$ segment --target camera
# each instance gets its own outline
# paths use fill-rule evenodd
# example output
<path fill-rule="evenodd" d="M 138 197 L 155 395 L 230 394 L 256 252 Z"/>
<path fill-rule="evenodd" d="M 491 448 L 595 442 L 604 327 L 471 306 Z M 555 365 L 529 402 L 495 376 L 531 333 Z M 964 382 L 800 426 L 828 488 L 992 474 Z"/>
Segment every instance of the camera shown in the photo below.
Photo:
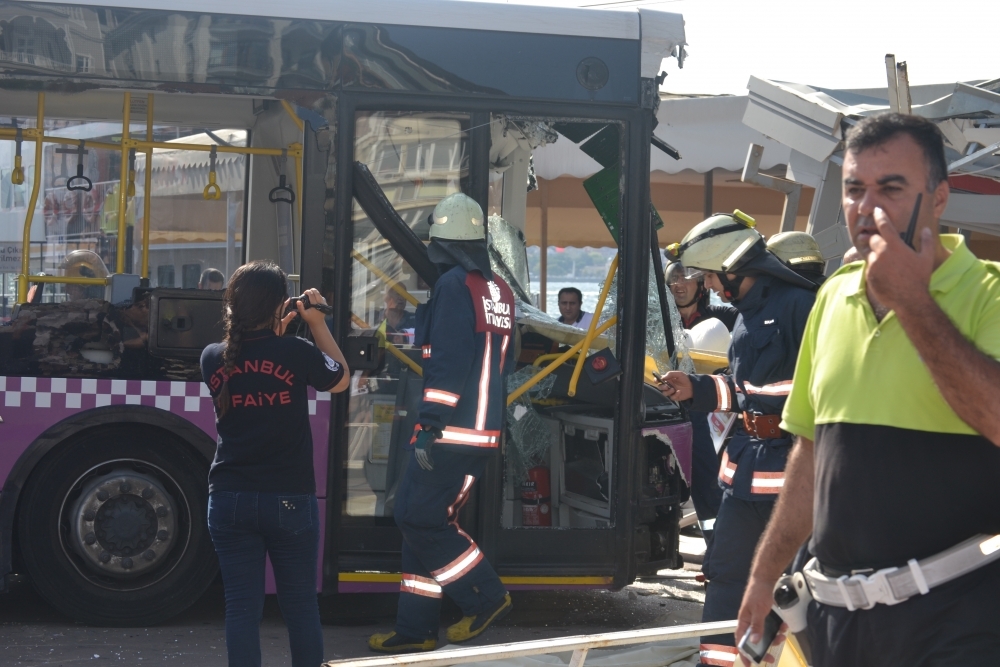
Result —
<path fill-rule="evenodd" d="M 311 303 L 308 297 L 303 294 L 297 297 L 290 298 L 287 306 L 286 314 L 297 312 L 297 302 L 302 302 L 304 309 L 314 308 L 325 314 L 329 315 L 333 313 L 333 308 L 325 304 L 315 303 Z"/>

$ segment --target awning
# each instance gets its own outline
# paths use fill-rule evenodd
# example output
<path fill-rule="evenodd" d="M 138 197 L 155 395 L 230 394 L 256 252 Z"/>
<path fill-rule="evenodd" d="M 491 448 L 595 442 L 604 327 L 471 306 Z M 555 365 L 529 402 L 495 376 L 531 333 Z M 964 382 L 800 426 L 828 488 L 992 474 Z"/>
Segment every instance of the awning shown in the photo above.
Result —
<path fill-rule="evenodd" d="M 1000 80 L 983 82 L 911 87 L 912 113 L 923 116 L 935 122 L 945 136 L 945 148 L 953 194 L 940 222 L 944 224 L 1000 236 L 997 189 L 1000 179 Z M 890 110 L 887 89 L 853 90 L 833 90 L 799 84 L 772 81 L 751 77 L 749 84 L 749 101 L 743 121 L 752 129 L 771 137 L 792 150 L 792 164 L 802 155 L 805 163 L 825 164 L 842 154 L 842 142 L 848 129 L 859 119 Z"/>

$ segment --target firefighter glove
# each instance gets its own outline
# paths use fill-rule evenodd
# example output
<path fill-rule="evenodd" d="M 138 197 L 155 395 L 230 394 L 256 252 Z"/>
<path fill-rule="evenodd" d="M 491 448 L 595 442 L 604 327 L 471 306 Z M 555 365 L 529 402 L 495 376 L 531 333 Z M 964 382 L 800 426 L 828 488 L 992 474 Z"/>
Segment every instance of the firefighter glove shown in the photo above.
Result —
<path fill-rule="evenodd" d="M 436 438 L 436 434 L 431 430 L 419 430 L 416 436 L 414 444 L 414 452 L 417 463 L 425 470 L 433 470 L 433 460 L 431 454 L 431 449 Z"/>

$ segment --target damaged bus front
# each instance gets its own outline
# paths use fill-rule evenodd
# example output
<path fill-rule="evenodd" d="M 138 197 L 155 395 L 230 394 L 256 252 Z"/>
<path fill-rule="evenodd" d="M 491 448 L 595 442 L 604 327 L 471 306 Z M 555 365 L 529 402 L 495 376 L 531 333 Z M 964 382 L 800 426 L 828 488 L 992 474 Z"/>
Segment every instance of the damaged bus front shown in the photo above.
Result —
<path fill-rule="evenodd" d="M 88 623 L 153 624 L 191 605 L 216 573 L 205 524 L 206 477 L 216 438 L 214 412 L 195 363 L 204 344 L 220 339 L 220 292 L 212 289 L 210 268 L 228 276 L 247 259 L 273 259 L 292 276 L 296 290 L 318 286 L 335 308 L 329 323 L 355 372 L 350 393 L 311 395 L 310 410 L 323 531 L 317 586 L 325 594 L 399 590 L 401 537 L 393 521 L 395 491 L 421 396 L 421 351 L 413 346 L 413 311 L 432 291 L 436 275 L 426 253 L 428 214 L 446 195 L 464 191 L 487 211 L 493 267 L 515 291 L 518 364 L 510 380 L 503 454 L 492 461 L 460 519 L 510 588 L 622 587 L 642 572 L 678 565 L 677 525 L 690 478 L 690 427 L 681 409 L 654 389 L 651 373 L 675 367 L 682 329 L 664 284 L 649 192 L 649 162 L 661 60 L 683 52 L 683 21 L 673 14 L 384 0 L 367 4 L 294 2 L 280 9 L 288 17 L 228 15 L 224 6 L 193 12 L 0 2 L 0 88 L 0 239 L 21 254 L 2 276 L 6 301 L 0 331 L 0 413 L 4 447 L 0 463 L 0 574 L 25 573 L 54 606 Z M 543 227 L 560 214 L 607 229 L 604 245 L 614 249 L 590 330 L 564 326 L 537 306 L 525 247 L 544 242 Z M 535 165 L 586 164 L 586 178 L 562 177 L 558 166 L 536 176 Z M 27 31 L 46 43 L 43 51 L 25 51 L 15 35 Z"/>

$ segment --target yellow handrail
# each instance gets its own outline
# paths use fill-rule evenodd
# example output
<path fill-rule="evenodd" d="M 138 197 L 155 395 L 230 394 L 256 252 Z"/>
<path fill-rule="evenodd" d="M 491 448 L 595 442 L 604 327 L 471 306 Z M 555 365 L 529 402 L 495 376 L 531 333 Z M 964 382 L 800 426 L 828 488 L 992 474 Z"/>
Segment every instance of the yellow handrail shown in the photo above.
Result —
<path fill-rule="evenodd" d="M 119 143 L 111 143 L 86 140 L 87 147 L 96 149 L 118 151 L 134 148 L 145 151 L 153 149 L 198 151 L 207 152 L 211 151 L 212 145 L 204 144 L 193 144 L 129 139 Z M 286 149 L 257 148 L 253 147 L 225 146 L 220 145 L 216 146 L 216 152 L 252 155 L 280 156 L 284 149 L 289 156 L 302 157 L 302 143 L 293 143 Z M 78 146 L 81 140 L 44 135 L 44 143 L 74 146 Z M 0 128 L 0 140 L 15 140 L 16 132 L 5 128 Z M 23 139 L 37 139 L 38 133 L 34 128 L 27 128 L 22 130 Z"/>
<path fill-rule="evenodd" d="M 129 172 L 125 166 L 129 150 L 146 152 L 146 162 L 141 274 L 143 278 L 149 278 L 149 266 L 152 156 L 154 149 L 179 150 L 270 156 L 291 155 L 295 160 L 300 220 L 302 211 L 301 192 L 304 178 L 302 165 L 303 147 L 302 143 L 293 143 L 286 149 L 278 149 L 162 142 L 153 141 L 154 102 L 152 93 L 147 98 L 146 141 L 130 138 L 131 93 L 125 92 L 123 96 L 122 135 L 120 143 L 86 141 L 89 148 L 118 151 L 122 155 L 118 208 L 116 273 L 124 273 L 125 267 Z M 82 279 L 54 276 L 31 276 L 30 271 L 30 251 L 31 227 L 42 181 L 43 151 L 45 143 L 78 146 L 80 140 L 48 136 L 44 132 L 45 94 L 39 92 L 36 128 L 20 129 L 20 138 L 34 141 L 36 145 L 35 176 L 24 225 L 21 271 L 18 277 L 18 304 L 26 301 L 30 283 L 95 284 L 107 284 L 108 279 Z M 18 140 L 18 129 L 0 128 L 0 140 Z M 301 130 L 305 126 L 286 101 L 285 107 Z M 417 301 L 399 286 L 393 287 L 416 306 Z"/>
<path fill-rule="evenodd" d="M 297 114 L 291 105 L 287 100 L 280 100 L 283 108 L 287 114 L 296 125 L 300 132 L 304 131 L 304 122 Z"/>
<path fill-rule="evenodd" d="M 562 354 L 551 364 L 531 378 L 508 396 L 507 405 L 509 405 L 545 377 L 550 374 L 560 365 L 582 349 L 586 339 L 579 342 Z M 612 317 L 595 331 L 595 336 L 602 333 L 617 323 L 617 315 Z M 581 358 L 585 355 L 581 354 Z"/>
<path fill-rule="evenodd" d="M 149 256 L 150 244 L 149 240 L 151 207 L 151 180 L 153 153 L 153 148 L 146 148 L 146 165 L 144 177 L 143 226 L 141 272 L 141 278 L 149 279 Z M 150 92 L 147 97 L 147 114 L 146 141 L 152 142 L 154 134 L 154 95 Z"/>
<path fill-rule="evenodd" d="M 116 273 L 121 274 L 125 273 L 125 254 L 127 223 L 128 190 L 127 186 L 128 176 L 128 170 L 126 164 L 126 152 L 129 139 L 131 104 L 131 92 L 124 92 L 123 99 L 122 152 L 120 175 L 119 200 L 117 234 L 117 246 Z M 147 173 L 151 166 L 147 165 Z"/>
<path fill-rule="evenodd" d="M 422 367 L 407 356 L 390 341 L 386 341 L 387 344 L 385 348 L 391 354 L 404 363 L 412 370 L 420 376 L 422 377 Z"/>
<path fill-rule="evenodd" d="M 595 337 L 595 328 L 603 310 L 604 305 L 612 284 L 612 280 L 618 267 L 619 256 L 616 254 L 609 267 L 608 273 L 584 340 L 583 347 L 584 352 L 580 356 L 576 363 L 568 388 L 568 395 L 571 397 L 575 396 L 578 383 L 586 356 Z"/>
<path fill-rule="evenodd" d="M 133 140 L 129 140 L 127 147 L 141 149 L 151 148 L 169 150 L 180 150 L 210 152 L 214 146 L 217 153 L 228 153 L 248 155 L 280 156 L 284 152 L 290 156 L 301 157 L 302 151 L 301 144 L 292 144 L 286 149 L 277 149 L 199 144 Z"/>
<path fill-rule="evenodd" d="M 555 353 L 543 354 L 536 358 L 532 363 L 533 366 L 541 366 L 541 364 L 552 359 L 559 358 L 564 353 L 560 352 Z"/>
<path fill-rule="evenodd" d="M 79 146 L 80 140 L 60 137 L 56 137 L 44 135 L 44 143 L 67 145 L 75 147 Z M 92 141 L 88 139 L 86 142 L 87 148 L 94 148 L 98 149 L 119 151 L 121 147 L 119 144 Z M 7 128 L 0 128 L 0 140 L 16 140 L 16 130 L 12 130 Z M 37 139 L 39 133 L 36 128 L 23 128 L 21 136 L 25 139 Z"/>
<path fill-rule="evenodd" d="M 62 276 L 35 275 L 31 275 L 27 277 L 28 283 L 52 283 L 82 285 L 108 285 L 109 278 L 66 277 Z"/>
<path fill-rule="evenodd" d="M 419 305 L 419 301 L 395 280 L 386 274 L 366 258 L 355 250 L 352 249 L 352 257 L 358 261 L 369 270 L 412 305 L 415 306 Z"/>
<path fill-rule="evenodd" d="M 29 272 L 31 227 L 34 211 L 37 204 L 39 190 L 42 178 L 45 97 L 45 93 L 38 93 L 38 102 L 36 126 L 37 130 L 35 153 L 34 180 L 26 214 L 23 232 L 21 272 L 18 281 L 18 303 L 24 303 L 27 299 L 27 295 L 29 287 L 28 278 Z"/>
<path fill-rule="evenodd" d="M 413 371 L 417 374 L 422 377 L 422 367 L 403 353 L 395 344 L 388 340 L 384 340 L 386 350 L 409 367 Z M 373 328 L 369 324 L 353 313 L 351 315 L 352 320 L 362 328 L 367 329 Z"/>

